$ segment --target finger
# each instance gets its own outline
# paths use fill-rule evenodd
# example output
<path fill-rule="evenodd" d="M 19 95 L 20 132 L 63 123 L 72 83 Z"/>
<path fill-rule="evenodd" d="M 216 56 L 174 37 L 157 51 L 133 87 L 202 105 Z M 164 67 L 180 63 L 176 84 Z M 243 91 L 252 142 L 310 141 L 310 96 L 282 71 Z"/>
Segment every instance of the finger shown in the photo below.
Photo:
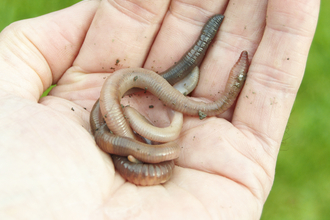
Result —
<path fill-rule="evenodd" d="M 156 1 L 151 4 L 146 1 L 104 1 L 101 2 L 90 27 L 78 56 L 73 65 L 61 79 L 57 85 L 52 91 L 51 94 L 70 100 L 90 110 L 98 97 L 99 97 L 101 88 L 108 73 L 123 68 L 142 66 L 144 62 L 160 26 L 164 15 L 168 7 L 169 1 Z"/>
<path fill-rule="evenodd" d="M 223 12 L 227 3 L 225 0 L 219 1 L 213 0 L 207 1 L 189 0 L 179 1 L 175 0 L 171 2 L 168 13 L 164 19 L 162 26 L 151 49 L 147 60 L 145 64 L 145 68 L 153 70 L 157 72 L 161 72 L 167 69 L 178 61 L 197 39 L 204 24 L 213 15 Z"/>
<path fill-rule="evenodd" d="M 58 80 L 66 69 L 71 65 L 79 50 L 88 28 L 98 5 L 98 1 L 83 1 L 69 8 L 39 17 L 14 23 L 1 32 L 0 37 L 0 64 L 2 79 L 6 79 L 0 81 L 0 87 L 5 90 L 17 95 L 34 100 L 38 100 L 41 95 L 50 85 Z"/>
<path fill-rule="evenodd" d="M 313 38 L 317 22 L 320 2 L 315 0 L 297 0 L 293 1 L 279 0 L 273 0 L 268 2 L 266 28 L 260 44 L 253 58 L 249 71 L 247 80 L 238 102 L 233 121 L 234 124 L 247 134 L 254 134 L 258 140 L 262 143 L 266 151 L 272 155 L 276 155 L 278 151 L 292 106 L 302 79 L 310 46 Z"/>
<path fill-rule="evenodd" d="M 210 49 L 201 66 L 201 75 L 199 85 L 196 89 L 193 95 L 195 96 L 207 98 L 213 100 L 217 100 L 221 95 L 225 87 L 229 73 L 231 69 L 238 59 L 240 54 L 243 50 L 247 50 L 249 54 L 249 57 L 252 57 L 259 43 L 262 36 L 265 23 L 267 1 L 251 0 L 253 1 L 240 1 L 239 3 L 232 1 L 229 2 L 224 14 L 225 18 L 223 23 L 213 45 Z"/>
<path fill-rule="evenodd" d="M 74 64 L 86 72 L 112 72 L 117 69 L 131 67 L 140 67 L 144 62 L 151 45 L 158 30 L 164 15 L 168 7 L 169 1 L 156 1 L 152 3 L 145 1 L 140 1 L 136 0 L 132 1 L 110 1 L 102 1 L 89 30 L 81 50 Z"/>

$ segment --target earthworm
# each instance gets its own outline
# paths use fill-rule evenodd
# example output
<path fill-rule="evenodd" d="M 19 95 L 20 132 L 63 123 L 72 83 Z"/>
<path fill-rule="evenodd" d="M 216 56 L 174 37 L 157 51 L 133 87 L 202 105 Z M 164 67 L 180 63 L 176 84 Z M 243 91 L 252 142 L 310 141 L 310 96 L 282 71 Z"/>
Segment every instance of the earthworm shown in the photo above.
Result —
<path fill-rule="evenodd" d="M 170 179 L 173 173 L 174 165 L 174 160 L 169 161 L 165 161 L 160 163 L 154 164 L 132 163 L 125 157 L 121 157 L 114 155 L 112 155 L 113 162 L 118 172 L 129 181 L 137 185 L 147 186 L 151 185 L 155 185 L 159 184 L 164 183 Z"/>
<path fill-rule="evenodd" d="M 135 109 L 128 106 L 121 106 L 124 110 L 125 117 L 129 120 L 131 127 L 138 133 L 142 136 L 150 140 L 161 142 L 166 142 L 175 140 L 179 136 L 181 129 L 183 121 L 183 116 L 181 112 L 174 112 L 172 118 L 171 123 L 168 127 L 162 128 L 156 127 L 152 125 L 138 112 Z M 199 77 L 199 68 L 195 67 L 193 71 L 183 79 L 175 84 L 173 87 L 182 93 L 186 95 L 193 91 L 197 85 Z M 99 109 L 99 100 L 97 100 L 92 109 L 90 116 L 90 120 L 91 128 L 93 135 L 95 135 L 95 130 L 105 123 L 101 113 Z"/>
<path fill-rule="evenodd" d="M 161 128 L 154 126 L 143 116 L 137 111 L 133 108 L 129 107 L 125 107 L 124 110 L 125 117 L 129 120 L 129 124 L 132 129 L 137 133 L 143 137 L 148 139 L 152 141 L 163 142 L 167 142 L 172 141 L 178 138 L 180 134 L 183 123 L 183 113 L 174 111 L 171 123 L 168 127 Z"/>
<path fill-rule="evenodd" d="M 99 147 L 105 152 L 117 155 L 121 155 L 122 157 L 117 156 L 113 156 L 114 165 L 119 173 L 132 183 L 139 185 L 154 185 L 166 182 L 171 176 L 173 172 L 174 164 L 173 160 L 179 156 L 180 150 L 176 142 L 171 142 L 160 145 L 149 145 L 142 143 L 130 138 L 118 136 L 111 133 L 105 124 L 104 120 L 99 109 L 99 100 L 97 100 L 92 109 L 90 116 L 91 130 Z M 136 128 L 145 137 L 153 140 L 162 141 L 168 141 L 176 139 L 180 133 L 184 116 L 179 112 L 175 112 L 170 125 L 169 129 L 165 128 L 159 128 L 152 126 L 147 126 L 150 124 L 144 122 L 144 124 L 136 126 L 132 126 L 138 119 L 144 117 L 136 111 L 133 111 L 134 115 L 130 112 L 135 109 L 125 106 L 125 111 L 126 117 L 131 118 L 133 123 L 131 123 L 132 129 Z M 192 73 L 191 73 L 182 80 L 175 84 L 173 87 L 188 95 L 196 86 L 199 78 L 199 68 L 195 67 Z M 136 163 L 140 160 L 149 163 L 158 163 L 156 164 L 148 164 Z M 128 156 L 129 160 L 124 157 L 123 156 Z M 146 127 L 150 129 L 142 129 Z M 159 134 L 155 133 L 156 130 Z"/>
<path fill-rule="evenodd" d="M 99 147 L 104 151 L 108 153 L 117 155 L 121 156 L 125 156 L 134 155 L 135 158 L 141 161 L 148 163 L 158 163 L 164 161 L 172 160 L 178 158 L 180 151 L 178 144 L 174 141 L 173 141 L 158 145 L 150 145 L 143 143 L 131 138 L 115 135 L 111 133 L 104 123 L 95 133 L 95 140 Z"/>
<path fill-rule="evenodd" d="M 137 159 L 147 163 L 157 163 L 168 160 L 173 160 L 179 156 L 180 150 L 176 142 L 172 142 L 179 136 L 182 127 L 183 119 L 183 115 L 179 112 L 175 112 L 171 124 L 168 128 L 160 128 L 150 125 L 143 116 L 134 109 L 128 106 L 124 107 L 125 116 L 130 119 L 132 128 L 136 130 L 142 136 L 151 140 L 162 142 L 168 142 L 168 143 L 157 145 L 148 145 L 133 139 L 116 135 L 110 132 L 104 121 L 99 109 L 100 102 L 98 100 L 93 107 L 90 116 L 90 120 L 92 132 L 99 147 L 104 151 L 108 153 L 123 156 L 133 155 Z M 176 88 L 186 93 L 190 93 L 196 86 L 198 81 L 199 75 L 198 67 L 195 67 L 194 71 L 187 76 L 175 85 Z"/>
<path fill-rule="evenodd" d="M 223 19 L 223 15 L 216 15 L 210 19 L 204 27 L 199 38 L 195 44 L 181 59 L 176 65 L 161 74 L 163 78 L 168 80 L 172 85 L 181 79 L 202 61 L 208 46 L 212 40 Z M 114 164 L 119 173 L 129 181 L 139 185 L 152 185 L 162 183 L 168 180 L 172 174 L 172 170 L 174 167 L 174 161 L 166 161 L 159 164 L 137 164 L 129 162 L 126 158 L 113 155 Z M 209 116 L 219 114 L 227 109 L 235 100 L 244 82 L 248 66 L 247 52 L 243 51 L 239 60 L 232 69 L 224 94 L 224 99 L 217 102 L 219 106 L 215 107 L 209 105 L 207 109 L 198 107 L 193 114 L 187 113 L 183 111 L 185 114 L 196 115 L 196 110 L 198 115 L 204 117 L 207 113 Z M 127 122 L 125 121 L 120 108 L 116 104 L 114 114 L 110 113 L 106 110 L 101 114 L 99 108 L 98 100 L 92 108 L 97 110 L 91 113 L 91 126 L 93 134 L 99 135 L 106 132 L 102 129 L 100 125 L 104 124 L 104 120 L 109 124 L 119 119 L 119 124 L 117 124 L 120 129 L 114 132 L 117 134 L 134 138 L 134 135 L 131 129 L 126 127 Z M 138 81 L 139 85 L 138 87 L 155 93 L 151 91 L 153 83 L 149 84 L 145 83 L 143 88 L 141 81 L 145 81 L 142 75 L 138 74 L 132 78 L 128 77 L 135 82 Z M 105 99 L 108 99 L 102 88 L 100 100 L 103 107 Z M 172 105 L 176 108 L 177 101 L 173 98 L 168 101 L 165 105 Z M 128 69 L 133 75 L 138 71 L 143 71 L 143 69 L 137 68 Z M 118 88 L 110 91 L 117 93 L 124 94 Z M 120 106 L 120 97 L 115 95 Z M 110 125 L 107 126 L 112 130 L 116 130 Z M 184 109 L 188 107 L 184 103 Z M 161 100 L 167 96 L 162 96 Z M 113 89 L 116 86 L 112 85 Z M 111 118 L 113 114 L 115 117 Z M 121 87 L 120 89 L 126 90 Z M 174 95 L 178 94 L 174 92 Z"/>
<path fill-rule="evenodd" d="M 147 70 L 142 68 L 130 68 L 118 70 L 107 78 L 102 88 L 100 98 L 100 109 L 108 127 L 111 131 L 118 135 L 134 138 L 134 135 L 125 119 L 120 101 L 123 94 L 131 88 L 145 88 L 161 100 L 165 105 L 174 110 L 187 115 L 198 116 L 202 119 L 209 116 L 219 115 L 228 109 L 235 101 L 244 83 L 248 68 L 248 55 L 246 51 L 243 51 L 240 56 L 239 59 L 233 67 L 231 71 L 223 94 L 217 101 L 209 103 L 191 100 L 172 87 L 166 80 L 151 70 Z"/>
<path fill-rule="evenodd" d="M 160 128 L 154 126 L 137 111 L 133 108 L 128 106 L 124 108 L 124 114 L 126 119 L 128 119 L 130 126 L 135 132 L 139 134 L 143 137 L 153 141 L 161 142 L 165 142 L 172 141 L 178 138 L 180 134 L 183 122 L 183 114 L 180 112 L 170 110 L 170 114 L 172 113 L 173 117 L 172 118 L 171 123 L 168 127 Z M 173 85 L 174 88 L 182 93 L 182 94 L 187 95 L 194 90 L 197 85 L 199 77 L 199 68 L 195 67 L 193 71 L 187 76 L 182 80 Z"/>
<path fill-rule="evenodd" d="M 159 74 L 168 81 L 172 85 L 182 79 L 193 70 L 195 66 L 199 66 L 203 59 L 208 47 L 212 41 L 216 34 L 225 16 L 218 14 L 213 16 L 207 21 L 202 29 L 198 39 L 193 45 L 182 57 L 177 63 L 165 71 Z"/>
<path fill-rule="evenodd" d="M 149 92 L 153 93 L 171 108 L 177 111 L 181 111 L 185 114 L 198 116 L 201 118 L 219 114 L 227 110 L 233 104 L 243 85 L 245 80 L 248 68 L 248 55 L 246 51 L 242 51 L 239 59 L 233 67 L 230 73 L 223 95 L 216 101 L 211 103 L 198 102 L 189 99 L 176 90 L 163 78 L 152 71 L 140 68 L 121 69 L 112 74 L 105 82 L 101 91 L 100 102 L 101 110 L 108 127 L 111 131 L 116 130 L 114 134 L 120 134 L 122 128 L 126 134 L 125 127 L 134 135 L 125 120 L 122 108 L 120 101 L 123 94 L 131 88 L 147 88 Z M 161 164 L 154 165 L 152 164 L 142 164 L 129 162 L 125 157 L 116 157 L 115 167 L 118 171 L 125 179 L 138 185 L 151 185 L 161 183 L 164 179 L 172 170 L 165 169 L 170 162 L 166 161 Z M 156 169 L 167 170 L 164 175 L 157 176 L 161 171 L 157 172 Z M 115 122 L 119 119 L 120 123 Z M 158 182 L 154 182 L 155 178 Z"/>

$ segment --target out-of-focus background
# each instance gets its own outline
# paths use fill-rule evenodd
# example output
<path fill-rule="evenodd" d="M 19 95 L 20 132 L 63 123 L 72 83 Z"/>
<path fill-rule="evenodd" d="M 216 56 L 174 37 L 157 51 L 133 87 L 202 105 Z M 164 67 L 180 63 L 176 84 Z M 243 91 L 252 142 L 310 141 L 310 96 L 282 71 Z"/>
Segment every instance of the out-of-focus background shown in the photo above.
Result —
<path fill-rule="evenodd" d="M 312 220 L 330 219 L 330 103 L 330 28 L 329 24 L 330 6 L 330 1 L 322 1 L 319 21 L 315 37 L 310 52 L 304 78 L 294 105 L 279 154 L 277 163 L 275 180 L 273 188 L 268 198 L 263 211 L 262 220 L 298 220 Z M 0 30 L 16 20 L 24 19 L 34 17 L 67 7 L 79 1 L 77 0 L 0 0 Z"/>

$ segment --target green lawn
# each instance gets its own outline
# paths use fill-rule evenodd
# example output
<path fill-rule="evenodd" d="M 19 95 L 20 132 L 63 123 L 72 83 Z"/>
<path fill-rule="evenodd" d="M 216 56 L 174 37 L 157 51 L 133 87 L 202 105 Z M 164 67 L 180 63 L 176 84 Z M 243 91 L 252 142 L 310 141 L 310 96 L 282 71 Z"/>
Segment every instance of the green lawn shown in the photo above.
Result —
<path fill-rule="evenodd" d="M 330 213 L 330 182 L 330 134 L 330 118 L 328 114 L 330 107 L 330 96 L 328 96 L 330 81 L 330 28 L 328 24 L 330 9 L 330 1 L 322 1 L 320 19 L 316 34 L 310 53 L 304 79 L 298 94 L 283 141 L 278 159 L 275 181 L 273 188 L 265 205 L 262 220 L 273 220 L 277 219 L 286 220 L 306 219 L 310 220 L 329 219 Z M 76 0 L 50 0 L 46 1 L 38 0 L 0 0 L 0 30 L 12 22 L 16 20 L 33 17 L 66 7 L 79 1 Z"/>

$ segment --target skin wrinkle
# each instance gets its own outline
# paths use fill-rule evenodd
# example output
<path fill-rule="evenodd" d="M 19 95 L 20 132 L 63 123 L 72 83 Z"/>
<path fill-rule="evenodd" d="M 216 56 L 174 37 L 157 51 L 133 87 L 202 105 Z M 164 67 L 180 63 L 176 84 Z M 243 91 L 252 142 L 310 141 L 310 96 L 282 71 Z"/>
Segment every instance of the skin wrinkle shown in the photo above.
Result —
<path fill-rule="evenodd" d="M 197 16 L 191 17 L 185 16 L 181 13 L 180 12 L 182 11 L 175 12 L 171 6 L 169 11 L 173 17 L 174 17 L 181 21 L 191 24 L 199 26 L 203 26 L 204 24 L 205 23 L 200 20 L 201 19 L 197 19 Z M 191 8 L 196 9 L 202 13 L 204 15 L 208 17 L 213 14 L 215 14 L 212 12 L 207 10 L 200 7 L 198 7 L 194 5 L 189 4 L 178 1 L 176 1 L 176 3 L 180 3 L 186 6 L 191 6 L 186 8 Z"/>
<path fill-rule="evenodd" d="M 135 20 L 148 25 L 153 24 L 153 22 L 154 18 L 158 16 L 158 13 L 151 12 L 153 11 L 146 8 L 144 8 L 134 3 L 129 1 L 113 0 L 108 0 L 109 3 L 115 8 L 119 11 Z M 141 10 L 136 10 L 138 8 Z M 126 3 L 122 3 L 123 2 L 124 2 Z"/>
<path fill-rule="evenodd" d="M 264 201 L 264 197 L 260 194 L 257 193 L 253 191 L 253 189 L 249 186 L 240 181 L 233 178 L 227 178 L 243 186 L 247 189 L 251 191 L 255 197 L 259 199 L 262 198 Z M 224 136 L 222 140 L 223 141 L 225 141 L 225 139 L 236 151 L 238 153 L 248 160 L 249 161 L 250 161 L 250 157 L 244 153 L 233 147 L 237 145 L 231 143 L 227 141 L 225 136 Z M 223 174 L 225 173 L 220 172 L 216 172 L 218 171 L 215 169 L 200 169 L 200 171 L 205 171 L 212 174 L 217 174 L 221 176 L 228 176 Z M 269 175 L 264 167 L 265 166 L 260 166 L 267 175 L 268 177 Z M 261 164 L 259 162 L 255 160 L 256 161 L 251 161 L 255 164 L 257 165 Z M 183 132 L 181 135 L 181 138 L 183 138 L 183 140 L 186 135 Z M 185 160 L 185 158 L 181 156 L 180 157 L 180 161 Z M 259 180 L 257 180 L 261 183 L 263 181 Z M 188 130 L 184 132 L 189 132 L 189 130 Z M 182 152 L 183 156 L 185 153 Z M 195 167 L 194 169 L 199 169 Z M 243 135 L 245 134 L 243 133 L 242 133 Z M 227 144 L 222 144 L 225 145 Z M 208 166 L 203 166 L 206 167 Z M 251 184 L 254 185 L 256 184 Z M 180 164 L 179 165 L 180 167 Z"/>
<path fill-rule="evenodd" d="M 236 148 L 234 147 L 238 145 L 232 144 L 230 143 L 230 139 L 228 139 L 227 142 L 228 143 L 240 154 L 244 157 L 249 161 L 252 161 L 256 166 L 261 168 L 268 178 L 269 181 L 273 181 L 272 180 L 270 173 L 267 172 L 268 169 L 265 168 L 264 164 L 260 164 L 262 163 L 256 158 L 250 159 L 251 158 L 251 154 L 248 154 L 243 152 Z M 243 183 L 243 181 L 239 182 L 235 180 L 234 181 L 246 187 L 247 189 L 251 191 L 253 195 L 258 199 L 256 200 L 261 200 L 265 201 L 266 197 L 265 196 L 261 196 L 264 194 L 263 193 L 259 193 L 259 194 L 249 186 Z M 259 182 L 259 186 L 264 190 L 261 192 L 266 192 L 265 188 L 264 188 L 264 184 L 262 184 L 262 180 L 260 179 L 258 175 L 254 175 Z M 243 135 L 246 137 L 244 133 L 242 132 L 239 133 Z M 247 146 L 248 149 L 251 149 L 251 147 Z M 225 137 L 224 137 L 225 139 L 227 138 Z M 256 185 L 254 184 L 253 184 L 251 185 Z M 260 141 L 259 143 L 261 143 Z M 269 156 L 271 156 L 270 154 Z"/>
<path fill-rule="evenodd" d="M 10 61 L 13 56 L 15 59 L 14 63 L 18 58 L 20 60 L 27 65 L 24 65 L 29 68 L 34 74 L 35 72 L 34 77 L 36 74 L 39 79 L 40 79 L 41 85 L 43 85 L 43 82 L 40 76 L 34 68 L 33 66 L 29 65 L 29 63 L 24 61 L 28 59 L 25 55 L 26 54 L 22 55 L 16 52 L 23 49 L 22 48 L 18 49 L 19 47 L 20 42 L 29 42 L 31 46 L 32 45 L 34 46 L 31 41 L 27 38 L 25 36 L 23 32 L 15 32 L 18 33 L 13 36 L 11 36 L 10 32 L 8 37 L 8 32 L 3 31 L 6 32 L 1 36 L 5 35 L 5 38 L 11 38 L 10 42 L 12 42 L 10 44 L 6 46 L 8 49 L 10 51 L 5 53 L 10 53 L 13 55 L 9 55 L 8 58 Z M 37 100 L 42 92 L 39 86 L 35 87 L 34 86 L 32 91 L 36 89 L 37 88 L 39 92 L 37 92 L 38 94 L 31 93 L 31 89 L 26 91 L 23 95 L 24 96 L 28 95 L 27 94 L 26 92 L 30 93 L 32 95 L 27 97 L 33 97 L 33 100 Z M 21 85 L 18 85 L 23 81 L 21 78 L 25 79 L 29 82 L 28 84 L 30 88 L 30 85 L 31 77 L 27 77 L 27 75 L 23 73 L 17 81 L 19 83 L 10 82 L 16 87 L 20 88 Z M 10 67 L 18 70 L 16 71 L 20 71 L 21 68 L 16 67 L 15 63 Z M 16 23 L 14 24 L 20 26 L 20 24 Z M 31 47 L 33 48 L 37 49 L 35 47 Z"/>
<path fill-rule="evenodd" d="M 241 45 L 248 45 L 249 48 L 256 48 L 259 43 L 259 41 L 254 41 L 256 42 L 251 41 L 248 37 L 238 36 L 240 35 L 233 32 L 229 32 L 225 29 L 221 31 L 221 35 L 218 35 L 215 39 L 212 46 L 214 51 L 215 50 L 224 50 L 224 48 L 227 52 L 232 52 L 232 54 L 237 54 L 237 51 L 241 51 L 243 46 Z M 249 57 L 253 57 L 253 53 L 249 51 Z M 225 39 L 227 39 L 232 39 L 229 41 Z M 237 38 L 237 40 L 231 40 L 234 39 Z"/>
<path fill-rule="evenodd" d="M 173 15 L 187 17 L 183 15 L 183 12 L 188 12 L 190 13 L 186 13 L 192 17 L 191 19 L 195 20 L 194 16 L 195 17 L 203 16 L 208 17 L 212 15 L 212 14 L 223 13 L 224 8 L 226 7 L 227 1 L 225 1 L 224 5 L 220 5 L 216 4 L 215 5 L 216 1 L 202 1 L 204 2 L 198 1 L 189 1 L 176 0 L 172 1 L 170 6 L 169 11 Z"/>
<path fill-rule="evenodd" d="M 178 188 L 190 195 L 198 201 L 196 202 L 199 202 L 206 211 L 210 217 L 210 219 L 212 219 L 211 216 L 212 216 L 209 211 L 207 207 L 206 209 L 206 205 L 204 205 L 198 197 L 197 195 L 191 194 L 188 193 L 187 190 L 178 184 L 172 181 L 173 182 L 168 182 L 176 186 L 178 187 L 176 188 Z M 168 184 L 167 184 L 163 186 L 166 188 L 168 188 Z M 188 167 L 187 169 L 189 169 Z"/>
<path fill-rule="evenodd" d="M 280 146 L 281 142 L 282 141 L 279 142 L 275 140 L 265 133 L 252 129 L 248 126 L 238 121 L 235 121 L 235 126 L 240 129 L 243 134 L 246 133 L 245 135 L 247 138 L 246 134 L 251 134 L 251 136 L 255 139 L 257 139 L 264 151 L 269 156 L 274 160 L 276 160 L 277 156 L 275 157 L 271 156 L 275 153 L 271 151 L 272 149 L 276 151 L 278 151 L 278 146 Z M 269 146 L 273 146 L 274 147 L 269 147 Z"/>
<path fill-rule="evenodd" d="M 282 75 L 285 77 L 287 73 L 283 72 L 279 69 L 275 69 L 274 67 L 271 71 L 272 66 L 263 66 L 267 68 L 265 68 L 261 69 L 264 71 L 254 71 L 254 73 L 250 78 L 251 82 L 248 83 L 255 83 L 268 88 L 270 86 L 274 89 L 280 90 L 284 88 L 286 92 L 294 96 L 297 91 L 298 91 L 297 87 L 291 85 L 293 85 L 294 84 L 287 83 L 283 83 L 283 80 L 280 79 L 274 75 L 265 75 L 264 73 L 270 72 L 274 73 L 274 71 Z M 296 82 L 295 79 L 292 79 L 292 82 Z M 261 64 L 258 65 L 261 66 Z"/>
<path fill-rule="evenodd" d="M 250 160 L 250 157 L 245 153 L 244 153 L 233 146 L 238 146 L 230 142 L 230 139 L 227 139 L 226 136 L 223 136 L 221 140 L 222 141 L 228 143 L 222 145 L 229 145 L 233 147 L 231 148 L 236 150 L 235 151 L 249 162 L 251 162 L 250 161 L 256 165 L 260 165 L 256 160 Z M 232 177 L 228 179 L 242 186 L 251 192 L 257 199 L 261 199 L 262 197 L 262 193 L 259 193 L 255 192 L 255 190 L 248 185 L 243 183 L 243 181 L 240 181 L 238 180 L 239 178 L 236 179 Z M 224 177 L 227 176 L 225 173 L 219 172 L 215 169 L 198 169 L 201 171 L 205 171 L 211 174 L 214 174 L 219 175 Z M 259 166 L 262 167 L 263 169 L 263 171 L 267 174 L 266 170 L 263 167 L 264 166 Z M 261 179 L 260 181 L 258 178 L 259 183 L 261 183 Z M 247 166 L 241 166 L 244 167 L 249 167 Z M 252 171 L 255 169 L 251 169 Z M 252 184 L 250 185 L 254 185 L 256 184 Z M 240 160 L 242 160 L 241 158 Z M 259 184 L 261 185 L 263 184 Z"/>
<path fill-rule="evenodd" d="M 41 91 L 39 90 L 39 92 L 38 96 L 35 96 L 36 100 L 38 99 L 43 92 L 44 91 L 49 87 L 45 85 L 48 84 L 41 79 L 43 79 L 41 75 L 38 73 L 41 71 L 37 71 L 32 65 L 29 65 L 30 69 L 32 69 L 37 76 L 38 76 L 43 87 Z M 41 55 L 42 63 L 48 64 L 48 63 L 46 59 L 42 54 L 38 47 L 23 33 L 25 32 L 21 32 L 21 33 L 24 37 L 37 51 L 36 55 L 39 57 L 38 55 Z M 51 73 L 51 69 L 49 65 L 46 65 L 48 70 L 44 70 L 49 73 L 48 74 L 52 75 Z M 39 89 L 39 87 L 37 88 Z"/>
<path fill-rule="evenodd" d="M 243 36 L 241 33 L 229 32 L 225 30 L 221 32 L 221 37 L 224 39 L 220 39 L 216 38 L 214 42 L 215 47 L 216 45 L 217 47 L 217 43 L 220 43 L 231 46 L 231 48 L 235 48 L 236 49 L 231 51 L 235 52 L 240 51 L 242 46 L 240 45 L 249 45 L 250 48 L 257 48 L 257 45 L 261 42 L 259 41 L 251 41 L 251 36 Z M 231 40 L 230 42 L 234 44 L 226 43 L 226 38 L 231 39 L 238 39 L 236 40 Z M 223 48 L 219 46 L 218 46 L 218 47 Z M 258 39 L 261 40 L 261 39 L 262 38 Z M 250 53 L 249 53 L 250 55 L 252 54 Z M 243 30 L 242 32 L 244 32 Z M 252 55 L 251 57 L 253 57 Z M 238 46 L 235 46 L 236 45 Z"/>
<path fill-rule="evenodd" d="M 280 25 L 277 21 L 275 27 L 272 23 L 268 22 L 267 23 L 267 27 L 272 28 L 279 31 L 299 36 L 306 36 L 311 37 L 310 35 L 310 31 L 309 31 L 303 27 L 305 27 L 311 26 L 309 25 L 300 25 L 298 26 L 302 29 L 298 30 L 297 27 L 296 23 L 301 23 L 308 22 L 306 23 L 316 22 L 318 18 L 314 19 L 315 17 L 310 14 L 309 15 L 309 11 L 306 11 L 302 17 L 297 19 L 294 18 L 296 18 L 295 13 L 283 11 L 277 11 L 268 16 L 275 16 L 279 19 L 283 18 L 286 20 L 281 23 Z M 308 18 L 305 16 L 307 15 L 311 16 Z M 272 19 L 267 18 L 267 21 Z"/>

